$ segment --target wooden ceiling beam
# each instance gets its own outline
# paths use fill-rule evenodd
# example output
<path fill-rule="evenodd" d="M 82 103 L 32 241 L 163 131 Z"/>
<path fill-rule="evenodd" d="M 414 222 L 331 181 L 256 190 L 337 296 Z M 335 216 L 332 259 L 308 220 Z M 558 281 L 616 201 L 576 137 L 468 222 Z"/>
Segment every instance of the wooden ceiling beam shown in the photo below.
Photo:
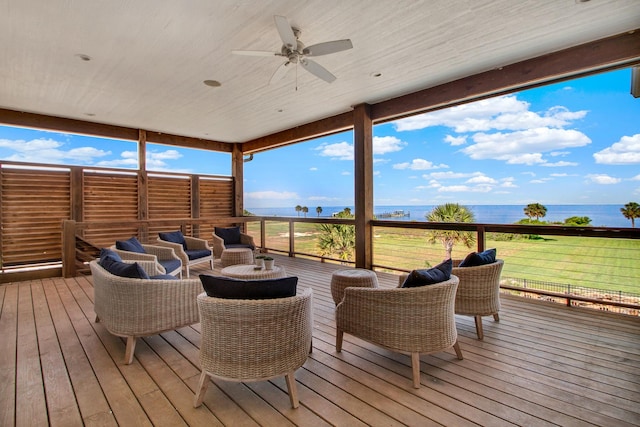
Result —
<path fill-rule="evenodd" d="M 98 123 L 73 119 L 17 111 L 6 109 L 0 109 L 0 123 L 4 125 L 37 129 L 66 133 L 78 134 L 96 137 L 138 141 L 140 129 Z M 215 141 L 175 135 L 146 131 L 147 141 L 161 144 L 225 152 L 232 152 L 232 144 Z"/>
<path fill-rule="evenodd" d="M 495 69 L 378 103 L 371 106 L 371 117 L 376 122 L 388 121 L 415 114 L 430 111 L 511 92 L 536 87 L 553 82 L 571 79 L 609 70 L 617 69 L 640 63 L 640 29 L 632 31 L 559 51 Z"/>
<path fill-rule="evenodd" d="M 249 154 L 299 142 L 344 131 L 353 128 L 354 119 L 352 111 L 340 114 L 276 133 L 245 142 L 242 145 L 243 154 Z"/>

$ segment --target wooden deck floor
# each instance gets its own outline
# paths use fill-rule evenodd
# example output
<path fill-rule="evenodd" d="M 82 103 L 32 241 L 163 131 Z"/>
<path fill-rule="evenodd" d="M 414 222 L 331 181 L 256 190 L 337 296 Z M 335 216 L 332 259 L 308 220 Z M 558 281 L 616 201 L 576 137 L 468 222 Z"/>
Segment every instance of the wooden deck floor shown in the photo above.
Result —
<path fill-rule="evenodd" d="M 422 357 L 422 388 L 412 389 L 410 357 L 386 351 L 345 334 L 343 353 L 335 353 L 334 305 L 329 290 L 330 274 L 340 266 L 277 256 L 277 262 L 299 278 L 299 286 L 314 288 L 314 349 L 305 365 L 296 372 L 301 407 L 291 410 L 284 379 L 247 384 L 215 381 L 209 388 L 202 408 L 191 407 L 198 377 L 199 324 L 139 341 L 133 365 L 123 365 L 124 341 L 107 333 L 101 324 L 93 322 L 93 289 L 90 277 L 42 280 L 0 285 L 0 426 L 77 426 L 82 425 L 165 426 L 263 425 L 267 426 L 384 425 L 508 426 L 579 425 L 616 426 L 640 425 L 640 322 L 636 319 L 504 297 L 500 323 L 485 319 L 485 341 L 477 341 L 472 318 L 456 318 L 464 360 L 458 361 L 452 351 Z M 396 286 L 396 276 L 379 272 L 380 286 Z"/>

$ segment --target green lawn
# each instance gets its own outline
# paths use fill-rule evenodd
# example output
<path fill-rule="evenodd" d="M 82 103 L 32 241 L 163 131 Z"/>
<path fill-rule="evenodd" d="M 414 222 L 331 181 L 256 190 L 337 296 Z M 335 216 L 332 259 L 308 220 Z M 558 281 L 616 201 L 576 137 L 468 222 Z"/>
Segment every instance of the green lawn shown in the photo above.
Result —
<path fill-rule="evenodd" d="M 486 248 L 497 248 L 498 257 L 505 260 L 502 276 L 625 292 L 640 293 L 640 240 L 555 236 L 543 236 L 537 240 L 526 239 L 509 241 L 486 240 Z M 445 252 L 440 244 L 427 244 L 427 232 L 423 230 L 376 227 L 374 231 L 374 264 L 409 270 L 434 265 L 444 260 Z M 319 224 L 295 224 L 295 252 L 319 254 L 317 243 Z M 288 222 L 268 222 L 267 227 L 267 247 L 288 251 Z M 458 244 L 454 248 L 453 259 L 462 258 L 472 250 Z M 250 223 L 250 233 L 259 237 L 259 223 Z"/>

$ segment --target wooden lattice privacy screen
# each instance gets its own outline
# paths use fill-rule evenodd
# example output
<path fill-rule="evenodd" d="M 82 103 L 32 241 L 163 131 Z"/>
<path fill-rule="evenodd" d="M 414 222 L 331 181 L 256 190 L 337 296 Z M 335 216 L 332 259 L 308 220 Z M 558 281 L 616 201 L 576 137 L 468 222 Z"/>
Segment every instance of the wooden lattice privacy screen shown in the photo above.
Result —
<path fill-rule="evenodd" d="M 134 235 L 146 241 L 154 241 L 159 231 L 176 230 L 184 219 L 233 217 L 234 208 L 233 178 L 195 175 L 152 173 L 76 167 L 54 167 L 43 165 L 18 165 L 11 163 L 0 163 L 0 268 L 5 268 L 58 262 L 62 259 L 61 236 L 62 220 L 69 219 L 87 223 L 111 222 L 108 227 L 91 227 L 84 232 L 84 238 L 99 246 L 111 246 L 116 239 L 125 239 Z M 129 222 L 139 220 L 163 220 L 163 226 L 154 226 L 141 230 Z M 213 229 L 213 224 L 186 230 L 194 235 L 209 238 Z"/>

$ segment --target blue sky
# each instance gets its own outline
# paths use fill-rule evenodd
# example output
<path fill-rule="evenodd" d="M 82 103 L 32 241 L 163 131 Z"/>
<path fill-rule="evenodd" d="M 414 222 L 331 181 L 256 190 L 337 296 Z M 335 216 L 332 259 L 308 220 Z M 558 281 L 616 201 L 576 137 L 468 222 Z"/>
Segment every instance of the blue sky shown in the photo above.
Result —
<path fill-rule="evenodd" d="M 640 200 L 640 100 L 630 96 L 630 68 L 542 87 L 375 126 L 374 131 L 374 197 L 376 206 L 395 205 L 429 205 L 451 202 L 467 204 L 621 204 Z M 304 206 L 353 206 L 353 132 L 339 134 L 256 154 L 252 161 L 245 163 L 245 208 Z M 112 167 L 133 169 L 137 167 L 136 143 L 7 127 L 0 127 L 0 158 L 17 161 Z M 147 166 L 149 170 L 230 175 L 230 155 L 149 144 Z"/>

